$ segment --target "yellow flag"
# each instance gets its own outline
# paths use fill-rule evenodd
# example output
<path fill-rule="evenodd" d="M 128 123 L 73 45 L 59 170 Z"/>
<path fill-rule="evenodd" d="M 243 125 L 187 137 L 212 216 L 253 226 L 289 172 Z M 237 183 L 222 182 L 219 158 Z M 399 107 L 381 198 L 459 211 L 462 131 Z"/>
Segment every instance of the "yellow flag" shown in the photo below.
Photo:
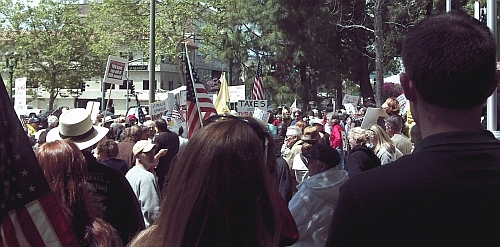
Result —
<path fill-rule="evenodd" d="M 218 114 L 230 114 L 229 104 L 230 102 L 228 86 L 227 81 L 225 76 L 225 72 L 223 72 L 220 78 L 221 83 L 220 90 L 219 90 L 215 104 L 215 108 L 216 108 Z"/>

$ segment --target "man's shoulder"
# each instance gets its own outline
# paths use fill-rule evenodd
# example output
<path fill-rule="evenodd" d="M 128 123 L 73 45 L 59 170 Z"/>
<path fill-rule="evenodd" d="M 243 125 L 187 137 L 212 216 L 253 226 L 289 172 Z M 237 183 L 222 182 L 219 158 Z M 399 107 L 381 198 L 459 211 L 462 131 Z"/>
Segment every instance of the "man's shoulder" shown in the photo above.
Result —
<path fill-rule="evenodd" d="M 410 142 L 410 139 L 406 136 L 402 134 L 394 134 L 392 138 L 390 138 L 394 141 L 406 141 Z"/>

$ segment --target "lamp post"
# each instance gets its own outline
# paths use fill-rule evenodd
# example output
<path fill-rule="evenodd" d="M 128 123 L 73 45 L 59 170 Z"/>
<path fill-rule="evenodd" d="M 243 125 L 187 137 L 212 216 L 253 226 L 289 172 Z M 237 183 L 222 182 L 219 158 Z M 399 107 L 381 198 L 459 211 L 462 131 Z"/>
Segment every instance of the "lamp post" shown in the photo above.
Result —
<path fill-rule="evenodd" d="M 12 91 L 13 85 L 13 74 L 19 58 L 19 54 L 15 52 L 12 53 L 7 51 L 4 55 L 6 60 L 6 66 L 8 67 L 9 71 L 8 70 L 10 77 L 10 93 L 9 95 L 11 99 L 11 100 L 13 104 L 13 95 Z"/>

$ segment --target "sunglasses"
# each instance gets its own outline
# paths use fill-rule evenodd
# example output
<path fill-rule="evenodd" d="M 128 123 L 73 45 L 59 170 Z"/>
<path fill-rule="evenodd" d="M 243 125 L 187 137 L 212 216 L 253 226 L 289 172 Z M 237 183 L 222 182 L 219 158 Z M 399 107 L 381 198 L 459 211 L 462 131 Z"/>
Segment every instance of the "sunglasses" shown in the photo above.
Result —
<path fill-rule="evenodd" d="M 248 119 L 238 117 L 231 115 L 213 115 L 208 118 L 203 122 L 203 126 L 206 126 L 210 124 L 218 121 L 231 120 L 235 120 L 240 121 L 246 124 L 252 128 L 252 129 L 263 142 L 264 146 L 264 159 L 267 164 L 268 148 L 268 146 L 270 133 L 268 129 L 261 125 L 248 120 Z"/>

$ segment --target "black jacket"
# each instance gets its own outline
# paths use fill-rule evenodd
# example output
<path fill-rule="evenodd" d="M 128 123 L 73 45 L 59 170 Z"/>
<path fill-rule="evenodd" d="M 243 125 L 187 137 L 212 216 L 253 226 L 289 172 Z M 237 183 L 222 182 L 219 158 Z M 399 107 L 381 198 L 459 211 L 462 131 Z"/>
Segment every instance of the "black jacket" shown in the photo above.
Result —
<path fill-rule="evenodd" d="M 130 240 L 136 233 L 145 228 L 145 225 L 139 203 L 130 185 L 123 174 L 119 171 L 97 161 L 93 155 L 87 151 L 82 151 L 86 159 L 88 166 L 88 182 L 92 191 L 91 195 L 97 210 L 102 214 L 101 217 L 112 225 L 117 230 L 124 245 L 127 245 Z"/>
<path fill-rule="evenodd" d="M 329 230 L 330 234 L 325 246 L 465 246 L 500 246 L 500 209 L 500 143 L 490 131 L 476 130 L 459 131 L 434 134 L 423 139 L 415 148 L 412 154 L 406 155 L 391 163 L 360 173 L 342 185 Z"/>
<path fill-rule="evenodd" d="M 347 161 L 347 169 L 350 178 L 362 172 L 363 171 L 377 167 L 381 165 L 380 159 L 375 155 L 374 151 L 364 145 L 358 145 L 352 148 L 348 156 Z"/>

